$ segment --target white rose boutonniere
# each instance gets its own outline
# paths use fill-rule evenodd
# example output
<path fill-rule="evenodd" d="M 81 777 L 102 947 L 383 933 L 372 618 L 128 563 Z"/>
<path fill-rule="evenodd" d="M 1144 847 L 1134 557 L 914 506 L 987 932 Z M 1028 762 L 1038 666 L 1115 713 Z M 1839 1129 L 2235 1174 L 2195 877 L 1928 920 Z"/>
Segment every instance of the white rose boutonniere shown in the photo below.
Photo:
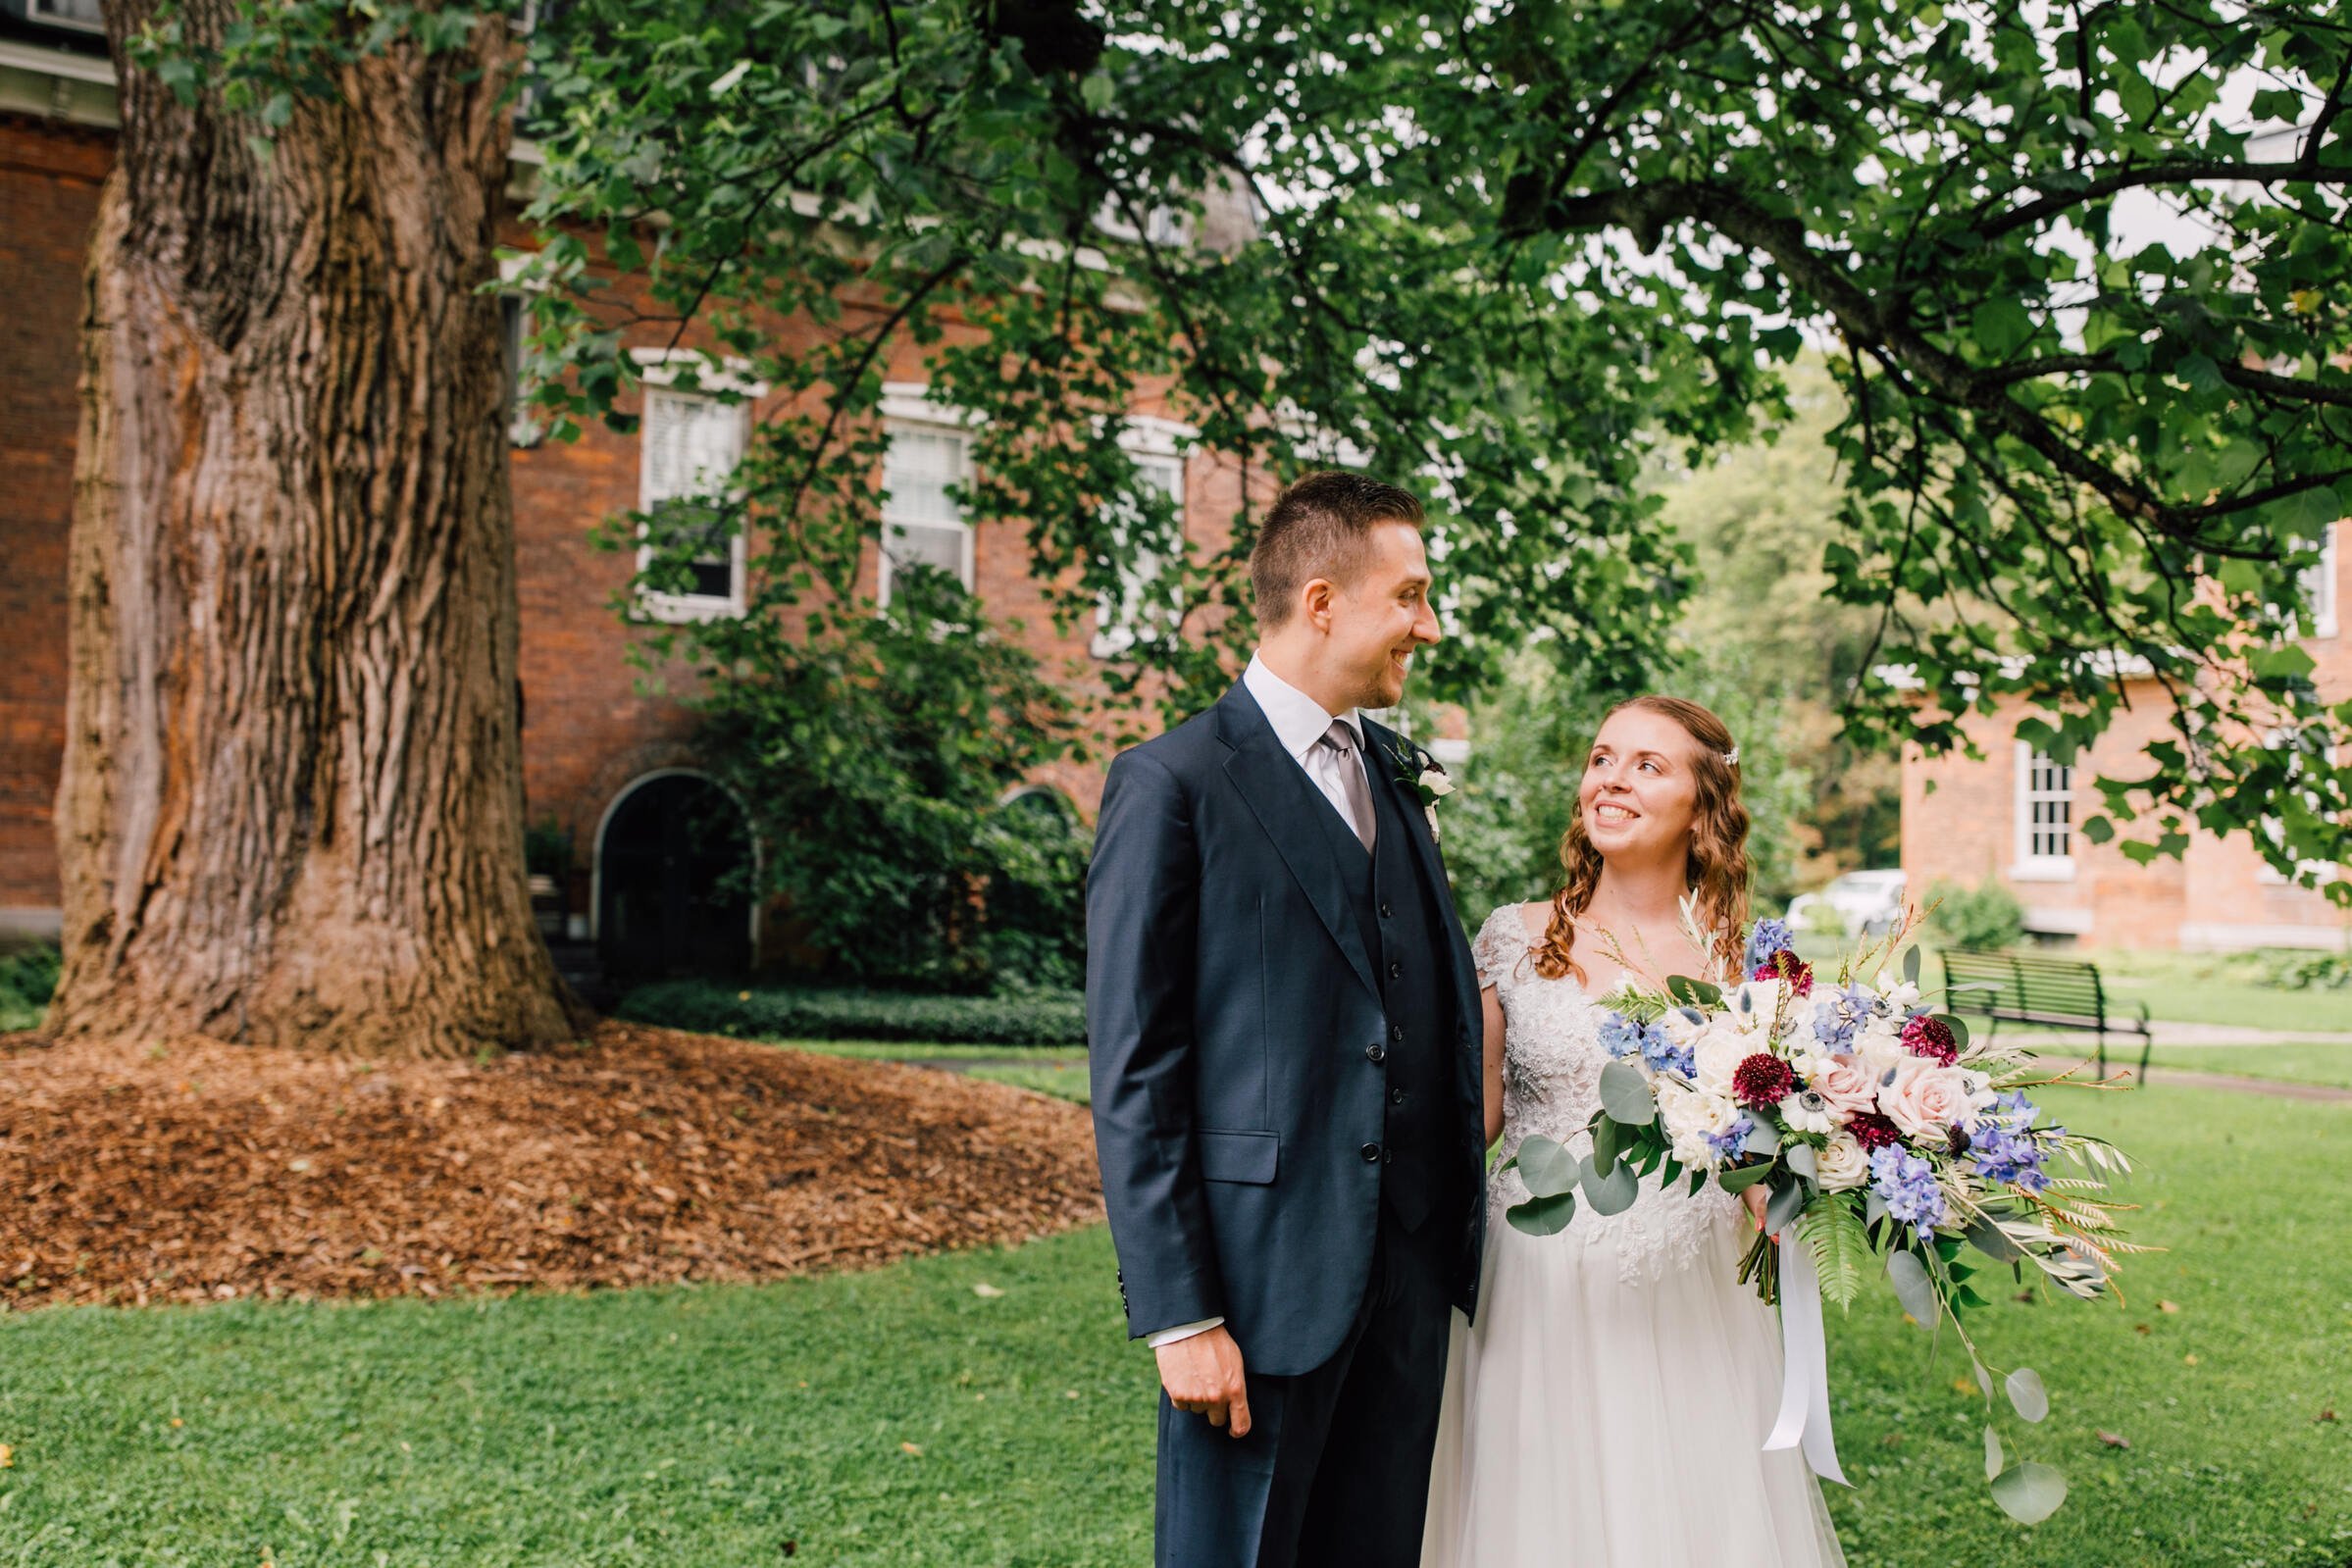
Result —
<path fill-rule="evenodd" d="M 1441 834 L 1435 808 L 1438 801 L 1455 792 L 1457 786 L 1441 764 L 1426 753 L 1407 747 L 1396 752 L 1393 759 L 1398 767 L 1397 781 L 1414 792 L 1422 805 L 1434 843 L 1440 839 Z"/>

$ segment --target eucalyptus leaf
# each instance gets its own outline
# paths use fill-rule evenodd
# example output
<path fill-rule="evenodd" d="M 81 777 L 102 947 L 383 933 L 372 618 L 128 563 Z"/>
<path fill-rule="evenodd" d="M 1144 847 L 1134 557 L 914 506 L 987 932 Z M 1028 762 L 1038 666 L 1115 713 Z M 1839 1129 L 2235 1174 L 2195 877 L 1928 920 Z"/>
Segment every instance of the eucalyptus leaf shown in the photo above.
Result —
<path fill-rule="evenodd" d="M 1818 1181 L 1817 1151 L 1813 1145 L 1805 1143 L 1791 1143 L 1783 1150 L 1782 1159 L 1786 1168 L 1797 1176 L 1814 1181 Z"/>
<path fill-rule="evenodd" d="M 1585 1198 L 1597 1215 L 1610 1216 L 1621 1213 L 1635 1201 L 1639 1190 L 1638 1180 L 1630 1166 L 1620 1162 L 1605 1175 L 1589 1157 L 1583 1164 L 1581 1173 Z"/>
<path fill-rule="evenodd" d="M 2018 1368 L 2007 1375 L 2004 1386 L 2011 1404 L 2020 1418 L 2030 1423 L 2038 1423 L 2047 1416 L 2049 1407 L 2046 1390 L 2038 1374 L 2029 1368 Z"/>
<path fill-rule="evenodd" d="M 2068 1495 L 2068 1485 L 2063 1474 L 2050 1466 L 2028 1461 L 2007 1470 L 1993 1479 L 1991 1489 L 1997 1504 L 2013 1518 L 2026 1525 L 2039 1524 L 2056 1512 Z"/>
<path fill-rule="evenodd" d="M 1866 1225 L 1873 1226 L 1886 1217 L 1890 1211 L 1883 1197 L 1874 1190 L 1867 1190 L 1865 1195 L 1864 1221 Z"/>
<path fill-rule="evenodd" d="M 1808 1190 L 1803 1183 L 1792 1180 L 1773 1189 L 1767 1202 L 1764 1227 L 1768 1233 L 1779 1234 L 1795 1223 L 1808 1202 Z"/>
<path fill-rule="evenodd" d="M 1902 972 L 1906 982 L 1915 986 L 1918 984 L 1921 970 L 1921 950 L 1915 944 L 1906 950 L 1902 963 Z"/>
<path fill-rule="evenodd" d="M 1965 1232 L 1966 1239 L 1982 1252 L 2000 1262 L 2013 1264 L 2022 1260 L 2027 1254 L 1991 1219 L 1980 1216 L 1969 1223 Z"/>
<path fill-rule="evenodd" d="M 1575 1213 L 1576 1201 L 1573 1191 L 1564 1191 L 1551 1196 L 1535 1198 L 1508 1208 L 1506 1213 L 1507 1222 L 1513 1228 L 1531 1236 L 1544 1237 L 1556 1235 L 1570 1223 Z"/>
<path fill-rule="evenodd" d="M 1966 1022 L 1953 1014 L 1940 1013 L 1932 1015 L 1949 1028 L 1952 1033 L 1957 1047 L 1965 1050 L 1969 1045 L 1970 1034 Z"/>
<path fill-rule="evenodd" d="M 1653 1121 L 1657 1113 L 1655 1097 L 1639 1069 L 1622 1059 L 1610 1061 L 1602 1070 L 1599 1087 L 1603 1110 L 1614 1121 L 1635 1126 L 1645 1125 Z"/>
<path fill-rule="evenodd" d="M 1592 1161 L 1602 1176 L 1607 1176 L 1616 1165 L 1618 1157 L 1619 1123 L 1605 1114 L 1595 1120 L 1593 1131 L 1594 1147 Z"/>
<path fill-rule="evenodd" d="M 1777 1154 L 1782 1146 L 1778 1132 L 1760 1119 L 1750 1131 L 1742 1146 L 1743 1153 L 1763 1156 L 1768 1158 Z"/>
<path fill-rule="evenodd" d="M 1906 1312 L 1924 1328 L 1934 1328 L 1941 1314 L 1938 1296 L 1925 1267 L 1915 1253 L 1905 1248 L 1890 1253 L 1887 1262 L 1888 1277 Z"/>
<path fill-rule="evenodd" d="M 2001 1473 L 2005 1463 L 2003 1447 L 1995 1428 L 1988 1424 L 1983 1432 L 1985 1475 L 1988 1482 L 1996 1480 Z"/>
<path fill-rule="evenodd" d="M 1578 1178 L 1578 1159 L 1560 1143 L 1541 1135 L 1531 1135 L 1522 1140 L 1517 1155 L 1520 1176 L 1532 1197 L 1542 1199 L 1572 1191 Z"/>

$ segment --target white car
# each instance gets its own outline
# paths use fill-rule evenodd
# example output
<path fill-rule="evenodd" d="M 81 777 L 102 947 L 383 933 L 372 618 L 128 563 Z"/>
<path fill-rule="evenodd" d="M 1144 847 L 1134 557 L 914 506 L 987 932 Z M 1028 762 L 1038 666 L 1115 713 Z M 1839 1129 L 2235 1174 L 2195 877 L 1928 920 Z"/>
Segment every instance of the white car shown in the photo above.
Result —
<path fill-rule="evenodd" d="M 1903 915 L 1906 875 L 1899 869 L 1854 871 L 1838 876 L 1818 892 L 1803 893 L 1791 901 L 1785 919 L 1800 934 L 1810 928 L 1819 907 L 1833 911 L 1849 936 L 1876 934 L 1893 928 Z"/>

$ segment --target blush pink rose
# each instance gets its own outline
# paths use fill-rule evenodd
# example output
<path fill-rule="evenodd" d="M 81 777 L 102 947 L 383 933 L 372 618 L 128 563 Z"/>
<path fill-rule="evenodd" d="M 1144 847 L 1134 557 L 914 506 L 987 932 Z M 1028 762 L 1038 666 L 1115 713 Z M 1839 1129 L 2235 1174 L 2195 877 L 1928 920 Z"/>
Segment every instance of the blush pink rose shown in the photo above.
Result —
<path fill-rule="evenodd" d="M 1938 1065 L 1927 1059 L 1916 1059 L 1915 1064 L 1898 1070 L 1896 1081 L 1881 1096 L 1880 1105 L 1906 1137 L 1913 1139 L 1942 1139 L 1953 1126 L 1973 1120 L 1974 1106 L 1966 1075 L 1960 1070 Z"/>
<path fill-rule="evenodd" d="M 1809 1086 L 1826 1101 L 1835 1121 L 1842 1124 L 1854 1115 L 1876 1108 L 1877 1078 L 1860 1059 L 1850 1056 L 1834 1056 L 1826 1070 L 1811 1079 Z"/>

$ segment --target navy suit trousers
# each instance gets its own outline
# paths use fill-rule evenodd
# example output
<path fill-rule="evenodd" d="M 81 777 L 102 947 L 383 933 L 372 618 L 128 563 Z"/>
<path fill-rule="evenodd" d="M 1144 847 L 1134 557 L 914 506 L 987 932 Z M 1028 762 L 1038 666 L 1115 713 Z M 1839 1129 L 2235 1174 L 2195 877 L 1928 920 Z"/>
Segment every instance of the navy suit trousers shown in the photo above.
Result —
<path fill-rule="evenodd" d="M 1155 1553 L 1157 1568 L 1413 1568 L 1417 1561 L 1447 1357 L 1457 1232 L 1443 1225 L 1407 1232 L 1384 1204 L 1368 1286 L 1347 1337 L 1331 1359 L 1304 1375 L 1246 1377 L 1253 1431 L 1241 1440 L 1159 1397 Z"/>

